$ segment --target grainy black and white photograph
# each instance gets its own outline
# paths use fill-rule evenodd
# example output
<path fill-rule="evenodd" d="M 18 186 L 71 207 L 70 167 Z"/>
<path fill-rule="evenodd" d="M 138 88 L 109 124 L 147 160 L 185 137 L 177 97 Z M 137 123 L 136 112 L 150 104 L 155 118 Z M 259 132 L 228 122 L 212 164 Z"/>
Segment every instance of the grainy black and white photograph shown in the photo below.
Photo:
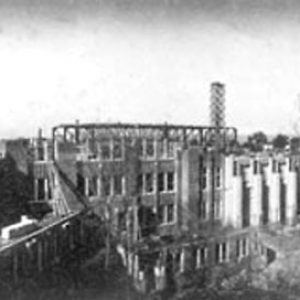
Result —
<path fill-rule="evenodd" d="M 0 130 L 0 300 L 119 300 L 295 300 L 300 299 L 300 2 L 295 0 L 13 0 L 0 0 L 0 91 L 1 107 Z"/>

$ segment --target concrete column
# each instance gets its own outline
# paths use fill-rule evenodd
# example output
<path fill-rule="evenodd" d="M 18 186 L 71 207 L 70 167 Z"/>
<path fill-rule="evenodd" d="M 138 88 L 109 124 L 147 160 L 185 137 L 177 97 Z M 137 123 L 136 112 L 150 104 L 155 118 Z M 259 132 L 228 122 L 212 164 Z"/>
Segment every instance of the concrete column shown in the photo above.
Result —
<path fill-rule="evenodd" d="M 196 267 L 197 269 L 200 268 L 201 264 L 201 250 L 199 247 L 196 252 Z"/>
<path fill-rule="evenodd" d="M 199 201 L 200 186 L 199 183 L 200 182 L 199 165 L 200 161 L 199 156 L 199 150 L 196 148 L 191 148 L 184 151 L 182 156 L 181 163 L 181 208 L 182 212 L 181 219 L 182 223 L 181 226 L 183 230 L 192 231 L 198 231 L 198 227 L 199 209 L 198 205 Z"/>
<path fill-rule="evenodd" d="M 272 172 L 270 177 L 270 184 L 269 189 L 270 187 L 269 210 L 269 219 L 270 223 L 277 224 L 280 220 L 280 175 L 281 174 Z"/>
<path fill-rule="evenodd" d="M 39 200 L 38 197 L 38 179 L 34 179 L 34 198 L 35 200 Z"/>
<path fill-rule="evenodd" d="M 163 150 L 162 157 L 165 158 L 168 156 L 168 139 L 166 138 L 164 138 L 162 142 L 163 144 Z"/>
<path fill-rule="evenodd" d="M 241 223 L 242 217 L 241 219 L 242 211 L 242 177 L 239 175 L 232 178 L 232 196 L 231 203 L 228 203 L 228 208 L 231 207 L 228 218 L 230 220 L 230 224 L 234 226 L 235 227 L 239 228 L 243 225 Z"/>
<path fill-rule="evenodd" d="M 128 261 L 127 265 L 128 271 L 128 275 L 132 275 L 133 273 L 133 254 L 129 252 L 128 251 L 127 258 L 127 263 Z"/>
<path fill-rule="evenodd" d="M 159 199 L 158 182 L 158 162 L 156 157 L 156 160 L 154 164 L 153 181 L 153 185 L 154 199 L 155 203 L 154 207 L 154 211 L 156 214 L 159 209 L 159 204 L 160 206 Z"/>
<path fill-rule="evenodd" d="M 175 194 L 174 201 L 174 221 L 177 226 L 181 225 L 179 223 L 180 218 L 179 213 L 180 199 L 181 187 L 180 183 L 181 167 L 181 154 L 180 150 L 176 150 L 175 155 L 175 161 L 174 180 L 174 190 Z"/>
<path fill-rule="evenodd" d="M 225 190 L 224 195 L 224 225 L 231 225 L 232 221 L 231 222 L 232 213 L 232 209 L 233 189 L 233 171 L 234 157 L 235 156 L 231 155 L 225 157 L 225 169 L 224 180 L 223 185 Z"/>
<path fill-rule="evenodd" d="M 97 179 L 97 195 L 100 196 L 101 196 L 101 179 L 99 176 Z"/>
<path fill-rule="evenodd" d="M 110 139 L 109 142 L 110 154 L 109 158 L 112 159 L 113 159 L 113 155 L 114 143 L 113 139 Z"/>
<path fill-rule="evenodd" d="M 122 176 L 122 180 L 121 178 L 122 182 L 122 195 L 126 195 L 127 194 L 126 187 L 126 177 L 124 173 Z"/>
<path fill-rule="evenodd" d="M 43 143 L 43 148 L 44 156 L 43 154 L 44 160 L 44 161 L 48 161 L 49 157 L 48 154 L 48 143 L 46 139 Z"/>
<path fill-rule="evenodd" d="M 182 274 L 185 270 L 185 263 L 186 255 L 184 247 L 181 251 L 180 256 L 180 263 L 179 261 L 180 265 L 180 271 Z"/>
<path fill-rule="evenodd" d="M 287 188 L 286 207 L 286 221 L 288 225 L 293 225 L 295 221 L 296 216 L 297 204 L 297 175 L 295 171 L 289 171 L 287 175 Z"/>
<path fill-rule="evenodd" d="M 262 175 L 260 174 L 254 174 L 252 180 L 252 185 L 250 201 L 250 226 L 259 226 L 262 215 Z"/>
<path fill-rule="evenodd" d="M 89 194 L 89 179 L 86 177 L 84 178 L 85 182 L 85 196 L 87 196 L 88 198 Z"/>
<path fill-rule="evenodd" d="M 112 176 L 109 178 L 110 182 L 110 196 L 113 196 L 114 194 L 114 177 Z"/>
<path fill-rule="evenodd" d="M 139 269 L 139 259 L 138 255 L 134 255 L 133 262 L 133 277 L 136 279 L 138 279 Z"/>
<path fill-rule="evenodd" d="M 121 156 L 123 160 L 126 156 L 126 152 L 125 154 L 126 148 L 126 142 L 125 137 L 122 137 L 121 140 Z"/>
<path fill-rule="evenodd" d="M 48 180 L 46 177 L 44 180 L 44 188 L 45 194 L 44 192 L 45 196 L 45 200 L 49 200 L 49 189 Z"/>

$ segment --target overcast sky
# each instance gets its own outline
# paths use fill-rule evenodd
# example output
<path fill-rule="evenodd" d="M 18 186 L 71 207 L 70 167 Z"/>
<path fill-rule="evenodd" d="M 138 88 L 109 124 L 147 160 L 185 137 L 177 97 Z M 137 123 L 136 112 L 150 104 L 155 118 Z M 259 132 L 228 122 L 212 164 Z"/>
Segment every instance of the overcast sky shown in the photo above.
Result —
<path fill-rule="evenodd" d="M 36 134 L 38 126 L 49 132 L 51 127 L 59 123 L 74 121 L 78 119 L 83 122 L 115 121 L 128 122 L 162 122 L 207 125 L 209 121 L 209 94 L 211 81 L 219 81 L 226 84 L 226 125 L 237 126 L 240 132 L 248 133 L 259 129 L 272 134 L 280 132 L 293 133 L 297 118 L 296 107 L 297 96 L 300 92 L 300 5 L 299 1 L 197 0 L 90 0 L 86 1 L 58 0 L 0 0 L 0 94 L 1 104 L 0 137 L 32 136 Z"/>

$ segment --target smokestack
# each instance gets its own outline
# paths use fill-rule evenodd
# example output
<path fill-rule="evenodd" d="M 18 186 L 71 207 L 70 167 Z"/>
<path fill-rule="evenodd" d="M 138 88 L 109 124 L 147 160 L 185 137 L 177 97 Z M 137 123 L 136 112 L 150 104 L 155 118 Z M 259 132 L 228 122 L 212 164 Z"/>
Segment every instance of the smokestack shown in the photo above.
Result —
<path fill-rule="evenodd" d="M 211 85 L 211 89 L 210 108 L 210 125 L 217 128 L 224 127 L 225 127 L 225 85 L 221 83 L 217 82 L 213 82 Z"/>

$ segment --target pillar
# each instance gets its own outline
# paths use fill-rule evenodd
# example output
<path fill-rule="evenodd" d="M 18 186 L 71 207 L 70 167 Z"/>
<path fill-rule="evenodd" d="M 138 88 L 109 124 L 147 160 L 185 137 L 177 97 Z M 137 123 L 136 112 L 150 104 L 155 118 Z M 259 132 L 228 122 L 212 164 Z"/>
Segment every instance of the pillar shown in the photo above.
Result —
<path fill-rule="evenodd" d="M 139 258 L 137 254 L 135 254 L 133 258 L 133 276 L 136 280 L 138 278 L 139 270 Z"/>
<path fill-rule="evenodd" d="M 35 178 L 34 181 L 34 198 L 35 200 L 39 200 L 38 197 L 38 179 Z"/>
<path fill-rule="evenodd" d="M 286 221 L 288 225 L 293 225 L 295 221 L 296 216 L 297 204 L 297 175 L 295 171 L 289 171 L 287 175 L 287 188 L 286 207 Z"/>
<path fill-rule="evenodd" d="M 126 187 L 126 174 L 123 174 L 122 177 L 121 181 L 122 179 L 122 195 L 126 196 L 125 195 L 127 194 Z"/>
<path fill-rule="evenodd" d="M 280 220 L 280 174 L 276 172 L 272 172 L 271 175 L 269 189 L 270 187 L 270 195 L 269 200 L 270 198 L 269 205 L 269 221 L 274 224 L 279 222 Z"/>
<path fill-rule="evenodd" d="M 45 194 L 44 192 L 45 196 L 45 200 L 49 200 L 49 187 L 48 180 L 46 177 L 44 180 L 44 188 Z"/>
<path fill-rule="evenodd" d="M 242 217 L 242 178 L 240 175 L 238 176 L 233 177 L 232 182 L 232 199 L 231 203 L 228 203 L 229 207 L 231 207 L 230 211 L 231 211 L 229 218 L 231 224 L 235 227 L 239 228 L 243 225 L 241 223 Z"/>
<path fill-rule="evenodd" d="M 262 215 L 262 175 L 260 174 L 254 174 L 252 180 L 252 185 L 250 201 L 250 226 L 259 226 Z"/>
<path fill-rule="evenodd" d="M 86 177 L 84 178 L 85 182 L 85 196 L 87 196 L 88 198 L 89 194 L 89 178 Z"/>
<path fill-rule="evenodd" d="M 183 247 L 180 253 L 180 263 L 179 261 L 180 265 L 180 269 L 179 267 L 181 273 L 183 273 L 185 270 L 185 261 L 186 255 L 185 250 Z"/>
<path fill-rule="evenodd" d="M 176 150 L 175 153 L 175 161 L 174 180 L 174 190 L 175 194 L 174 201 L 174 221 L 177 226 L 181 225 L 179 223 L 180 216 L 179 215 L 180 198 L 181 188 L 180 184 L 181 168 L 181 152 L 178 150 Z"/>
<path fill-rule="evenodd" d="M 102 196 L 101 193 L 101 178 L 100 175 L 97 179 L 97 194 L 98 196 Z"/>
<path fill-rule="evenodd" d="M 44 160 L 44 161 L 48 161 L 48 143 L 46 139 L 43 143 L 43 148 L 44 156 L 43 154 Z"/>

